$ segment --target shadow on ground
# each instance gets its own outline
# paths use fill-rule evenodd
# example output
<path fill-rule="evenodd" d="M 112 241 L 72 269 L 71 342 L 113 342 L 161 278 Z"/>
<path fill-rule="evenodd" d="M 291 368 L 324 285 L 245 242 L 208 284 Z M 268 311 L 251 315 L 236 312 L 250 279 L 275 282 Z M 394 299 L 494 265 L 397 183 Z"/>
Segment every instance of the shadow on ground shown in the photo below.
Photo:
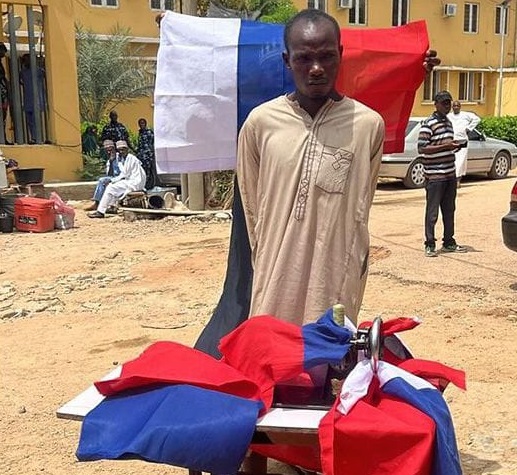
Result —
<path fill-rule="evenodd" d="M 492 473 L 501 468 L 501 465 L 496 461 L 479 458 L 467 453 L 462 452 L 460 455 L 463 471 L 463 475 L 475 475 L 488 474 Z"/>

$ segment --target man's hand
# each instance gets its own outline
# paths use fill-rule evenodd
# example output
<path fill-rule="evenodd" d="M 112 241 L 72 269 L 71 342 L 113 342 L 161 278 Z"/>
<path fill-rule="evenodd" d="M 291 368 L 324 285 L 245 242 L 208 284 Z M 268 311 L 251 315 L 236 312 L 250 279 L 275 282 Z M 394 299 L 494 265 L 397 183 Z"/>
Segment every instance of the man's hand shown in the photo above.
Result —
<path fill-rule="evenodd" d="M 437 56 L 437 52 L 434 50 L 428 50 L 426 53 L 424 60 L 423 65 L 427 73 L 431 72 L 435 66 L 437 66 L 441 63 L 441 59 Z"/>
<path fill-rule="evenodd" d="M 455 153 L 459 151 L 460 149 L 465 147 L 467 146 L 467 142 L 465 141 L 459 140 L 461 141 L 455 140 L 454 140 L 448 144 L 449 146 L 448 150 L 449 150 Z"/>

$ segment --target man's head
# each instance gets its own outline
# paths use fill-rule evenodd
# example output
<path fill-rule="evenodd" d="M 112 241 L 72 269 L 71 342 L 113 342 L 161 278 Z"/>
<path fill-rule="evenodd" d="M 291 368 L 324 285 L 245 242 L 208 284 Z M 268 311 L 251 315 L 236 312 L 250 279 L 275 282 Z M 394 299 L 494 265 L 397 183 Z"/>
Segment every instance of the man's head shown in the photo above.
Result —
<path fill-rule="evenodd" d="M 103 149 L 107 152 L 105 153 L 111 154 L 115 149 L 115 145 L 113 141 L 111 140 L 104 140 L 102 144 Z"/>
<path fill-rule="evenodd" d="M 454 114 L 458 114 L 461 110 L 461 104 L 458 100 L 452 102 L 452 107 Z"/>
<path fill-rule="evenodd" d="M 138 119 L 138 124 L 139 128 L 143 130 L 143 129 L 147 128 L 147 123 L 146 119 L 142 118 Z"/>
<path fill-rule="evenodd" d="M 126 157 L 128 153 L 129 149 L 128 148 L 127 142 L 123 140 L 120 140 L 116 142 L 116 149 L 120 156 L 121 155 L 122 157 Z"/>
<path fill-rule="evenodd" d="M 283 54 L 284 61 L 287 67 L 292 70 L 293 77 L 298 93 L 310 99 L 326 98 L 333 91 L 339 68 L 342 52 L 342 47 L 340 43 L 340 29 L 335 19 L 325 13 L 315 9 L 302 11 L 293 17 L 286 25 L 284 32 L 284 41 L 286 50 Z"/>
<path fill-rule="evenodd" d="M 5 56 L 7 52 L 7 48 L 3 42 L 0 42 L 0 58 L 6 57 Z"/>
<path fill-rule="evenodd" d="M 435 95 L 434 100 L 435 107 L 437 112 L 443 115 L 447 115 L 451 110 L 452 98 L 451 94 L 447 91 L 440 91 Z"/>
<path fill-rule="evenodd" d="M 113 123 L 117 123 L 118 119 L 118 115 L 116 111 L 114 110 L 112 110 L 109 115 L 110 121 Z"/>

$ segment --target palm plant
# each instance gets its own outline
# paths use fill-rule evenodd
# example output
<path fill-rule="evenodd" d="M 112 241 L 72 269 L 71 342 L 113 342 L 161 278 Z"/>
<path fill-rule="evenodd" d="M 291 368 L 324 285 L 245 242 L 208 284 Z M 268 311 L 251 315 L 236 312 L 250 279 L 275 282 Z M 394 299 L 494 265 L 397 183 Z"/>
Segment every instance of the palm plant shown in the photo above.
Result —
<path fill-rule="evenodd" d="M 118 26 L 113 29 L 110 34 L 102 38 L 91 31 L 76 25 L 77 53 L 77 64 L 79 92 L 79 101 L 81 120 L 94 123 L 98 123 L 107 112 L 119 104 L 131 101 L 138 98 L 151 96 L 153 89 L 154 75 L 149 63 L 139 58 L 139 48 L 132 48 L 129 39 L 129 31 Z"/>

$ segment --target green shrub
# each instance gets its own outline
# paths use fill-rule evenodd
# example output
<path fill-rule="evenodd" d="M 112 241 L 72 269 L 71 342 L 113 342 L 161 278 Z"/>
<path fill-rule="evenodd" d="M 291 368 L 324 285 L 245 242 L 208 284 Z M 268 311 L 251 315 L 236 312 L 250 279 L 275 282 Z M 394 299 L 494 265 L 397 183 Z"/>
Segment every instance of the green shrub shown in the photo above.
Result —
<path fill-rule="evenodd" d="M 482 132 L 488 136 L 508 141 L 516 145 L 517 145 L 517 116 L 506 116 L 502 117 L 487 117 L 483 118 L 478 128 Z"/>
<path fill-rule="evenodd" d="M 106 168 L 105 161 L 98 153 L 92 155 L 84 154 L 82 155 L 83 163 L 83 168 L 79 170 L 76 170 L 76 174 L 81 181 L 93 181 L 97 180 L 100 176 L 104 176 L 106 173 Z"/>

